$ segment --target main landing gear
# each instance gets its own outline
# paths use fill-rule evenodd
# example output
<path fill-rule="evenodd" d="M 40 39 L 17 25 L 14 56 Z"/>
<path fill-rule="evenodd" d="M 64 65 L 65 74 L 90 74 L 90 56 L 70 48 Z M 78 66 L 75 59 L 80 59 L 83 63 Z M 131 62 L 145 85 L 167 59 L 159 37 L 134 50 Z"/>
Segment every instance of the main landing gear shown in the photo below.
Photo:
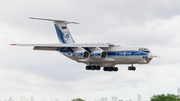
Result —
<path fill-rule="evenodd" d="M 117 72 L 118 70 L 118 68 L 116 67 L 104 67 L 103 70 L 105 71 L 109 71 L 109 72 L 113 71 Z M 102 68 L 99 66 L 86 66 L 86 70 L 100 70 Z"/>
<path fill-rule="evenodd" d="M 86 70 L 100 70 L 101 69 L 100 66 L 86 66 Z"/>
<path fill-rule="evenodd" d="M 113 71 L 117 72 L 118 70 L 118 68 L 116 67 L 104 67 L 103 70 L 105 71 L 109 71 L 109 72 Z"/>
<path fill-rule="evenodd" d="M 133 63 L 131 67 L 130 65 L 128 68 L 128 70 L 132 71 L 135 71 L 136 69 L 137 68 L 133 66 Z"/>

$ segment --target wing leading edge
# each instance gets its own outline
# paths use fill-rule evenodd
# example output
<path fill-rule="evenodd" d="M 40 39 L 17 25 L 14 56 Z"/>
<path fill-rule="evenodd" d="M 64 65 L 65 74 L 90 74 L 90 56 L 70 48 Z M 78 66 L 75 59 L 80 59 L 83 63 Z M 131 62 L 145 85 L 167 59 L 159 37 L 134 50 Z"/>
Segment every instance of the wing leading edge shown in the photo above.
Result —
<path fill-rule="evenodd" d="M 76 43 L 72 44 L 11 44 L 9 45 L 20 46 L 34 46 L 34 48 L 32 49 L 37 50 L 48 50 L 55 51 L 60 48 L 65 47 L 75 48 L 78 47 L 84 47 L 82 48 L 89 47 L 87 48 L 92 47 L 108 47 L 114 45 L 111 43 L 89 43 L 79 44 Z"/>

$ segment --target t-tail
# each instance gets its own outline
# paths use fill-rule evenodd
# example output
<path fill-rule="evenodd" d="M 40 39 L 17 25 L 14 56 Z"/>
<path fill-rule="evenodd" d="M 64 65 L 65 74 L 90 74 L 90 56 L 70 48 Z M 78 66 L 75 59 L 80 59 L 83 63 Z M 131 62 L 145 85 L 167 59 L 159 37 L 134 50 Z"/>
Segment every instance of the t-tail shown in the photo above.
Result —
<path fill-rule="evenodd" d="M 53 21 L 54 23 L 54 24 L 58 38 L 60 43 L 64 44 L 75 43 L 75 42 L 72 37 L 68 29 L 67 24 L 72 24 L 70 23 L 76 24 L 80 24 L 76 22 L 71 22 L 62 20 L 58 20 L 48 19 L 38 18 L 30 17 L 30 19 L 44 20 L 49 21 Z"/>

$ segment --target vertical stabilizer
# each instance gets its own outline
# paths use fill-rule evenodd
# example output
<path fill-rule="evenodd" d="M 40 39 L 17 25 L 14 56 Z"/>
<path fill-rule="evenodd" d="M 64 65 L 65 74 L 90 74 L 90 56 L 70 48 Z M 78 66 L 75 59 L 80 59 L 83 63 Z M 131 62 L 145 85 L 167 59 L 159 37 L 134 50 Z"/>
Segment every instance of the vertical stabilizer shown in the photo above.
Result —
<path fill-rule="evenodd" d="M 67 24 L 72 24 L 70 23 L 76 24 L 80 24 L 76 22 L 72 22 L 61 20 L 48 19 L 40 18 L 28 17 L 31 19 L 44 20 L 49 21 L 53 21 L 54 23 L 58 38 L 60 43 L 64 44 L 73 43 L 75 42 L 72 37 L 68 29 Z"/>
<path fill-rule="evenodd" d="M 68 23 L 62 22 L 53 22 L 56 24 L 54 24 L 57 34 L 57 35 L 59 39 L 60 43 L 66 44 L 70 43 L 74 43 L 74 41 L 68 29 L 67 24 Z"/>

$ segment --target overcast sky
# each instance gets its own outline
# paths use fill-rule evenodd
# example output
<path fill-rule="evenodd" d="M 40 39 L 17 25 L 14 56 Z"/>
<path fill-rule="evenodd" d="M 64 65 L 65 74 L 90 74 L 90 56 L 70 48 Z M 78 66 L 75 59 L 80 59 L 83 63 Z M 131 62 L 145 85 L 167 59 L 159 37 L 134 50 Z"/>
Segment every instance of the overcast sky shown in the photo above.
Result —
<path fill-rule="evenodd" d="M 8 99 L 10 96 L 16 101 L 20 101 L 20 96 L 24 96 L 29 99 L 32 95 L 36 101 L 43 99 L 48 101 L 58 99 L 61 101 L 68 101 L 79 97 L 89 101 L 98 100 L 103 97 L 108 99 L 110 101 L 112 96 L 117 96 L 119 100 L 137 100 L 137 95 L 141 93 L 142 100 L 146 100 L 149 101 L 151 96 L 155 94 L 169 93 L 173 94 L 177 94 L 177 88 L 180 87 L 180 65 L 179 61 L 180 51 L 180 0 L 1 0 L 0 5 L 0 43 L 1 47 L 0 52 L 0 100 Z M 33 17 L 48 18 L 71 21 L 79 22 L 79 25 L 72 24 L 68 26 L 76 43 L 99 43 L 106 42 L 126 44 L 134 46 L 141 46 L 149 48 L 153 54 L 162 57 L 160 58 L 154 58 L 149 65 L 134 65 L 138 68 L 135 72 L 127 71 L 127 65 L 116 65 L 120 68 L 118 72 L 90 71 L 85 71 L 85 64 L 78 63 L 69 59 L 58 52 L 42 51 L 35 51 L 31 49 L 34 47 L 18 47 L 10 46 L 11 43 L 58 43 L 58 39 L 52 22 L 41 21 L 28 19 L 28 17 Z"/>

